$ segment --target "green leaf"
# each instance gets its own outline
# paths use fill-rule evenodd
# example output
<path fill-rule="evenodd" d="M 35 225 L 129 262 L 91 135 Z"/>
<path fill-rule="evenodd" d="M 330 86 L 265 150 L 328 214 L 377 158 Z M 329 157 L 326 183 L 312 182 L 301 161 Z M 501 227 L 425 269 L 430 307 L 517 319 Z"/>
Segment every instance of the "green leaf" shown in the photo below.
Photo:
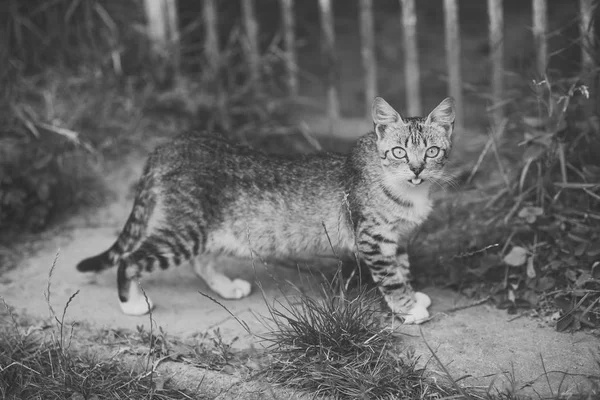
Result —
<path fill-rule="evenodd" d="M 571 310 L 573 306 L 572 302 L 564 297 L 558 297 L 554 299 L 554 301 L 555 305 L 559 308 L 565 313 L 567 313 Z"/>
<path fill-rule="evenodd" d="M 505 300 L 503 301 L 497 305 L 497 308 L 500 309 L 509 309 L 510 307 L 514 307 L 514 303 L 512 301 L 508 300 Z"/>
<path fill-rule="evenodd" d="M 547 276 L 545 276 L 540 278 L 537 282 L 536 287 L 536 291 L 541 292 L 545 292 L 554 288 L 555 284 L 556 283 L 554 278 Z"/>
<path fill-rule="evenodd" d="M 532 307 L 534 307 L 538 304 L 539 300 L 539 296 L 532 290 L 527 290 L 523 295 L 523 299 L 527 301 Z"/>
<path fill-rule="evenodd" d="M 592 268 L 592 277 L 595 279 L 600 279 L 600 261 L 597 261 L 593 263 Z"/>
<path fill-rule="evenodd" d="M 585 253 L 588 246 L 588 243 L 581 243 L 575 248 L 574 252 L 575 256 L 580 257 Z"/>
<path fill-rule="evenodd" d="M 527 308 L 525 309 L 531 308 L 532 305 L 526 300 L 522 298 L 518 298 L 515 302 L 515 306 L 518 308 Z"/>
<path fill-rule="evenodd" d="M 566 315 L 562 317 L 557 321 L 556 329 L 560 332 L 563 332 L 569 328 L 573 322 L 575 318 L 571 315 Z"/>
<path fill-rule="evenodd" d="M 524 247 L 515 246 L 511 250 L 503 259 L 505 263 L 511 266 L 515 266 L 515 267 L 524 265 L 527 260 L 527 251 Z"/>
<path fill-rule="evenodd" d="M 574 282 L 577 280 L 577 274 L 574 270 L 568 269 L 570 270 L 565 271 L 565 277 L 571 281 Z"/>
<path fill-rule="evenodd" d="M 536 276 L 536 272 L 534 266 L 533 257 L 528 257 L 527 264 L 527 277 L 530 278 L 535 278 Z"/>

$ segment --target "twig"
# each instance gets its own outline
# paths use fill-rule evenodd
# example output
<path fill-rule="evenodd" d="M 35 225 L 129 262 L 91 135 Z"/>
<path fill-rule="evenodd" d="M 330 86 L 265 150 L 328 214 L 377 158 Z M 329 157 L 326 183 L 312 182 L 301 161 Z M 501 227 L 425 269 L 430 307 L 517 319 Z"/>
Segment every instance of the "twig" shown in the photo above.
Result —
<path fill-rule="evenodd" d="M 512 191 L 510 185 L 510 181 L 501 160 L 496 139 L 496 133 L 492 129 L 489 133 L 490 137 L 492 140 L 492 148 L 500 171 L 507 188 L 511 193 Z M 502 136 L 508 122 L 507 118 L 503 118 L 498 127 L 498 132 L 497 136 L 500 137 Z"/>
<path fill-rule="evenodd" d="M 487 142 L 479 156 L 479 157 L 467 180 L 466 179 L 466 184 L 469 184 L 481 165 L 484 159 L 493 143 L 493 139 L 490 135 L 490 137 Z"/>
<path fill-rule="evenodd" d="M 462 310 L 478 306 L 485 303 L 490 300 L 491 296 L 487 296 L 484 298 L 466 305 L 454 307 L 444 312 L 445 313 L 451 313 Z"/>
<path fill-rule="evenodd" d="M 598 187 L 600 187 L 600 183 L 575 183 L 559 182 L 555 182 L 554 185 L 560 187 L 560 188 L 571 189 L 594 189 Z"/>
<path fill-rule="evenodd" d="M 483 248 L 469 252 L 459 254 L 454 256 L 449 259 L 453 260 L 457 258 L 467 258 L 479 253 L 486 252 L 484 251 L 500 246 L 498 245 L 500 244 L 496 243 L 491 245 L 486 246 Z"/>

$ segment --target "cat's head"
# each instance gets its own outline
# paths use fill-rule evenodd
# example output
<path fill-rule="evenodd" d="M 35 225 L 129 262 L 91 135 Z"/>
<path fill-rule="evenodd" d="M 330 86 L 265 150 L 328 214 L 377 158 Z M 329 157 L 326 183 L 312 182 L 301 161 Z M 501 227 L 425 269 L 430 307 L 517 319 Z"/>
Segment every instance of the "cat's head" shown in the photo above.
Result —
<path fill-rule="evenodd" d="M 383 170 L 387 181 L 396 184 L 407 184 L 411 186 L 443 182 L 447 179 L 443 170 L 448 158 L 451 147 L 451 137 L 455 120 L 454 101 L 450 98 L 445 99 L 426 117 L 403 117 L 382 98 L 378 97 L 373 101 L 372 112 L 375 132 L 377 136 L 377 148 Z"/>

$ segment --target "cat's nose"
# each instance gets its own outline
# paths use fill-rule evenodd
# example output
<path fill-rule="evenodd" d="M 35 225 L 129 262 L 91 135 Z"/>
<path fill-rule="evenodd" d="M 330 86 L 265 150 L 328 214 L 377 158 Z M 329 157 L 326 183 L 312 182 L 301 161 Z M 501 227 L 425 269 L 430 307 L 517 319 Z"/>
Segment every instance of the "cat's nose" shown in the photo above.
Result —
<path fill-rule="evenodd" d="M 425 166 L 421 164 L 419 165 L 410 165 L 409 168 L 414 174 L 416 179 L 417 177 L 418 179 L 419 174 L 423 171 L 424 167 Z"/>

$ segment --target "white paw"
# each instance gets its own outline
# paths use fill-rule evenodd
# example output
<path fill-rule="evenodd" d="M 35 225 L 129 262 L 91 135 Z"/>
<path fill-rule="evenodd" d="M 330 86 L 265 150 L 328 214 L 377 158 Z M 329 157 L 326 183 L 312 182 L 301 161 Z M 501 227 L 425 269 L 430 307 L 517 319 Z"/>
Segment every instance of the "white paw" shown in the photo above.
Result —
<path fill-rule="evenodd" d="M 404 324 L 419 324 L 426 321 L 429 317 L 429 313 L 427 309 L 431 304 L 431 300 L 428 295 L 421 292 L 415 292 L 414 295 L 415 303 L 408 313 L 404 315 Z"/>
<path fill-rule="evenodd" d="M 429 313 L 425 307 L 422 307 L 416 304 L 411 309 L 404 317 L 404 324 L 419 324 L 426 321 L 429 317 Z"/>
<path fill-rule="evenodd" d="M 429 296 L 424 293 L 420 292 L 414 292 L 414 297 L 416 304 L 420 306 L 425 308 L 429 308 L 431 304 L 431 300 Z"/>
<path fill-rule="evenodd" d="M 218 294 L 225 299 L 240 299 L 245 297 L 249 295 L 251 291 L 251 284 L 245 280 L 239 279 L 230 280 L 226 278 L 213 283 L 210 287 Z"/>
<path fill-rule="evenodd" d="M 120 305 L 122 312 L 128 315 L 139 316 L 144 315 L 151 311 L 154 307 L 153 303 L 149 297 L 147 298 L 145 297 L 139 288 L 137 282 L 131 282 L 130 286 L 129 295 L 129 300 L 126 302 L 120 302 Z"/>
<path fill-rule="evenodd" d="M 233 279 L 232 283 L 234 287 L 234 291 L 235 299 L 240 299 L 248 296 L 251 292 L 251 290 L 252 286 L 250 282 L 240 279 Z"/>

